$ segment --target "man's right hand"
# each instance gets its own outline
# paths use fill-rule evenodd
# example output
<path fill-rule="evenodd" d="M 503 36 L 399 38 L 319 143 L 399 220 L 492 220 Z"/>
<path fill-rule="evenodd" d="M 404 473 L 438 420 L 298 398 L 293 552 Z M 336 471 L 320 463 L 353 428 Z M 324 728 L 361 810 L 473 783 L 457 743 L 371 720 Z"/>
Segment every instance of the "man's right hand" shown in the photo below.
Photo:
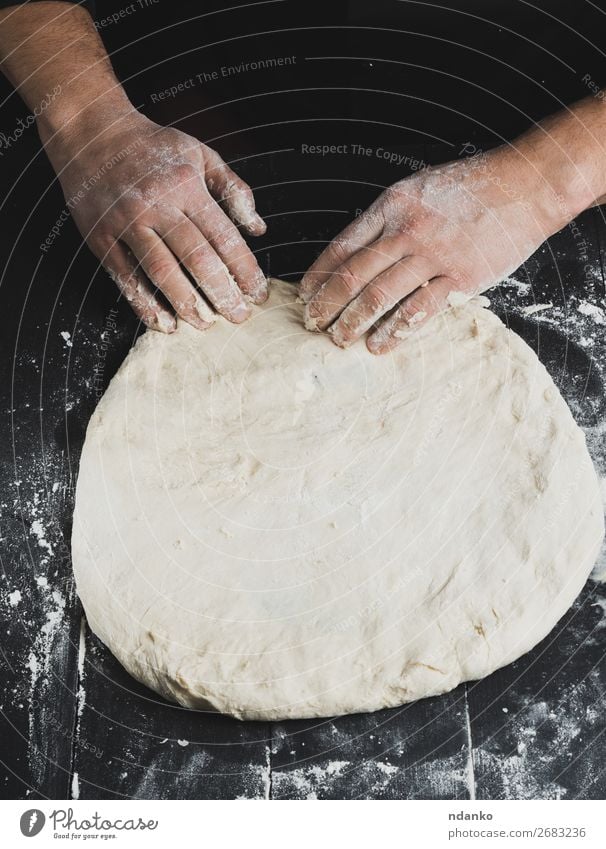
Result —
<path fill-rule="evenodd" d="M 252 189 L 229 168 L 214 150 L 176 129 L 158 126 L 133 109 L 112 124 L 112 116 L 99 129 L 74 122 L 67 133 L 60 133 L 43 140 L 79 230 L 142 321 L 149 327 L 169 333 L 176 328 L 175 314 L 199 330 L 209 328 L 217 313 L 238 324 L 250 315 L 249 301 L 260 304 L 267 296 L 267 281 L 236 225 L 241 225 L 250 235 L 261 235 L 267 227 L 255 211 Z M 156 288 L 164 297 L 156 297 Z"/>

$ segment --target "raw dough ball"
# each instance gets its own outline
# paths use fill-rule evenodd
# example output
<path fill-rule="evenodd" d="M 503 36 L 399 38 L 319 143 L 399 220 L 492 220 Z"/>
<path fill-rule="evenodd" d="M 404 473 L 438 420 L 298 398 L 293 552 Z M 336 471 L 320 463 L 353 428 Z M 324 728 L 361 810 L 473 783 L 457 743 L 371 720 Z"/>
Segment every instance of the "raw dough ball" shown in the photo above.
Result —
<path fill-rule="evenodd" d="M 603 514 L 597 479 L 581 432 L 536 354 L 477 299 L 443 314 L 417 330 L 391 356 L 373 357 L 362 342 L 342 352 L 324 335 L 305 332 L 294 287 L 274 281 L 270 300 L 239 327 L 220 320 L 206 333 L 181 322 L 175 335 L 146 332 L 129 354 L 91 419 L 80 465 L 73 537 L 73 558 L 77 585 L 91 628 L 138 680 L 183 705 L 257 719 L 321 716 L 379 709 L 444 692 L 466 680 L 480 678 L 521 656 L 545 636 L 577 596 L 594 563 L 603 535 Z"/>

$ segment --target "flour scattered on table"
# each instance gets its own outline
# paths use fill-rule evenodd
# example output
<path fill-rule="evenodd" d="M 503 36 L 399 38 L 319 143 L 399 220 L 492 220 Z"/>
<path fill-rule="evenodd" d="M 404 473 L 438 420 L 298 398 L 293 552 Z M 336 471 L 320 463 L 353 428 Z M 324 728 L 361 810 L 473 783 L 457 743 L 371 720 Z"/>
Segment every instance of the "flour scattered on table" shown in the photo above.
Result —
<path fill-rule="evenodd" d="M 555 799 L 572 798 L 570 786 L 575 787 L 574 770 L 582 766 L 574 756 L 582 734 L 589 726 L 598 735 L 602 720 L 600 711 L 591 712 L 587 710 L 587 690 L 599 684 L 599 676 L 594 684 L 591 672 L 574 691 L 565 694 L 557 705 L 529 697 L 507 719 L 507 734 L 492 736 L 473 750 L 477 773 L 483 775 L 484 791 L 488 798 L 528 800 L 533 799 Z M 577 785 L 576 793 L 584 789 Z"/>
<path fill-rule="evenodd" d="M 30 526 L 31 533 L 37 538 L 38 546 L 47 550 L 50 556 L 53 554 L 53 548 L 46 538 L 46 530 L 39 519 L 35 519 Z"/>
<path fill-rule="evenodd" d="M 358 798 L 368 794 L 378 798 L 401 773 L 398 767 L 380 760 L 371 759 L 360 763 L 347 760 L 334 760 L 322 765 L 306 765 L 299 768 L 272 771 L 272 785 L 275 797 L 302 799 L 334 798 Z"/>
<path fill-rule="evenodd" d="M 526 306 L 522 308 L 521 312 L 526 316 L 531 315 L 548 310 L 553 308 L 553 302 L 549 301 L 551 302 L 531 305 Z"/>
<path fill-rule="evenodd" d="M 598 324 L 602 325 L 606 324 L 606 315 L 604 309 L 596 305 L 583 300 L 577 307 L 577 310 L 584 315 L 589 316 Z"/>

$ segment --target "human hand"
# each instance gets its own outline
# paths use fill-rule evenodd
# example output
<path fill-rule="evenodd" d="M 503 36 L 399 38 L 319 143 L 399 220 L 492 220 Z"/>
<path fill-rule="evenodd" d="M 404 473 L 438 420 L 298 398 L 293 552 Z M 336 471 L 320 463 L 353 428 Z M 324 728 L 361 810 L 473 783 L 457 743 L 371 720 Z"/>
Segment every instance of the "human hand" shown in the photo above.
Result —
<path fill-rule="evenodd" d="M 312 330 L 327 330 L 337 346 L 348 347 L 368 330 L 367 348 L 379 355 L 393 349 L 419 325 L 465 296 L 477 295 L 515 270 L 547 237 L 562 227 L 567 214 L 560 208 L 530 158 L 511 148 L 503 147 L 472 158 L 422 171 L 391 186 L 326 248 L 301 280 L 300 295 L 307 305 L 305 312 L 306 326 Z"/>
<path fill-rule="evenodd" d="M 267 296 L 267 282 L 253 255 L 233 221 L 252 235 L 264 234 L 266 226 L 256 211 L 251 189 L 224 162 L 214 150 L 176 129 L 158 126 L 133 109 L 113 125 L 107 120 L 101 129 L 71 128 L 69 135 L 49 140 L 45 146 L 59 178 L 68 204 L 80 232 L 143 322 L 153 329 L 170 332 L 176 328 L 175 314 L 199 330 L 207 329 L 219 313 L 236 324 L 250 316 L 250 302 L 261 303 Z M 156 287 L 164 297 L 155 294 Z"/>

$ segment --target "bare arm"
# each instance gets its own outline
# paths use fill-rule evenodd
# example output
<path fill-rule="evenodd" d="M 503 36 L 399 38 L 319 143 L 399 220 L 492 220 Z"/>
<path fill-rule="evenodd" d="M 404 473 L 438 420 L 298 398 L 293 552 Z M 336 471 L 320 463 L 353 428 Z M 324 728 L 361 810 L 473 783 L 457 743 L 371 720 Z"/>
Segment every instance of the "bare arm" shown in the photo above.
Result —
<path fill-rule="evenodd" d="M 306 322 L 309 329 L 327 330 L 336 344 L 346 348 L 369 330 L 368 349 L 383 354 L 402 342 L 416 327 L 450 305 L 453 293 L 473 294 L 486 289 L 520 266 L 545 239 L 562 228 L 584 209 L 606 200 L 606 104 L 602 98 L 592 96 L 542 122 L 511 143 L 479 155 L 420 172 L 391 186 L 326 248 L 302 279 L 301 294 L 306 303 Z"/>
<path fill-rule="evenodd" d="M 8 7 L 0 10 L 0 68 L 12 83 L 32 112 L 41 104 L 53 88 L 61 89 L 61 95 L 46 110 L 38 123 L 45 140 L 55 132 L 77 132 L 77 124 L 91 119 L 97 127 L 99 110 L 117 110 L 116 118 L 134 109 L 115 76 L 103 44 L 86 9 L 70 3 L 60 2 L 40 2 L 29 5 Z"/>
<path fill-rule="evenodd" d="M 150 327 L 169 332 L 175 328 L 174 313 L 201 330 L 213 323 L 216 312 L 237 323 L 250 315 L 249 301 L 261 302 L 268 292 L 265 279 L 235 223 L 254 236 L 265 232 L 265 224 L 256 212 L 251 190 L 222 160 L 215 151 L 184 133 L 154 124 L 133 107 L 118 80 L 87 10 L 65 2 L 42 2 L 0 9 L 0 67 L 34 113 L 43 145 L 60 180 L 69 207 L 81 233 L 143 321 Z"/>

